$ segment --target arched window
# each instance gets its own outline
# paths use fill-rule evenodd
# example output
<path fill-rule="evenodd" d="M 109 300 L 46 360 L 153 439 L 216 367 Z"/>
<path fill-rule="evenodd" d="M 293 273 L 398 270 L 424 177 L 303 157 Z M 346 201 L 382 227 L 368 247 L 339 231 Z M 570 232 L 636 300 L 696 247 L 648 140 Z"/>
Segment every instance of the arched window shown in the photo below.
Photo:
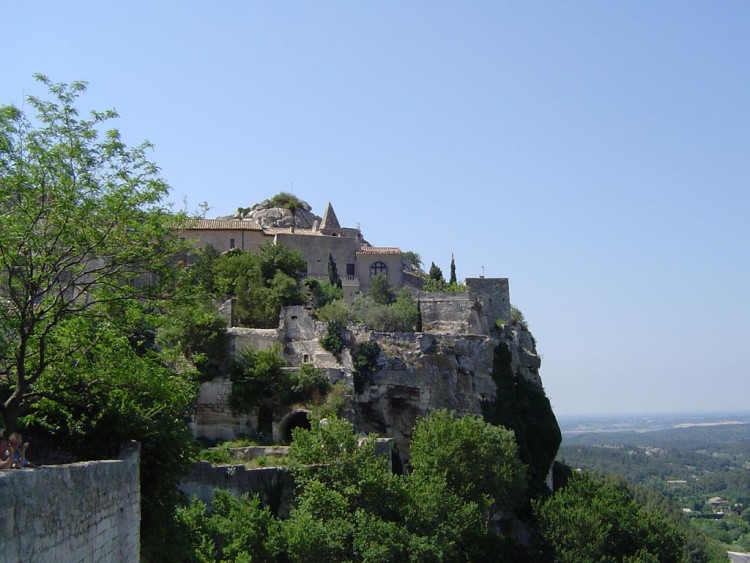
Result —
<path fill-rule="evenodd" d="M 371 265 L 370 270 L 370 276 L 371 278 L 379 274 L 387 275 L 387 267 L 385 263 L 381 262 L 376 262 Z"/>

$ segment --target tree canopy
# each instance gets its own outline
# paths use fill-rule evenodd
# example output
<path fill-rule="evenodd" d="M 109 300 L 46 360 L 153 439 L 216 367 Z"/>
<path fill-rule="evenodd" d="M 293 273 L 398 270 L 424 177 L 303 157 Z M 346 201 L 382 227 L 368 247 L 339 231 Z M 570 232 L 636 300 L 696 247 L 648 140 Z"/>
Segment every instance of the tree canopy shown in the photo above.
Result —
<path fill-rule="evenodd" d="M 115 129 L 103 130 L 108 121 L 118 116 L 114 111 L 93 111 L 88 119 L 81 118 L 76 103 L 86 88 L 85 83 L 57 84 L 40 75 L 35 77 L 48 88 L 49 98 L 28 97 L 27 104 L 37 114 L 31 117 L 13 105 L 0 107 L 0 313 L 0 405 L 6 432 L 13 432 L 18 416 L 44 395 L 35 385 L 55 364 L 67 361 L 66 352 L 53 347 L 56 330 L 66 320 L 94 312 L 100 305 L 126 300 L 150 299 L 158 290 L 157 281 L 168 275 L 179 241 L 172 232 L 176 219 L 163 204 L 168 188 L 154 163 L 148 159 L 149 143 L 129 148 Z"/>

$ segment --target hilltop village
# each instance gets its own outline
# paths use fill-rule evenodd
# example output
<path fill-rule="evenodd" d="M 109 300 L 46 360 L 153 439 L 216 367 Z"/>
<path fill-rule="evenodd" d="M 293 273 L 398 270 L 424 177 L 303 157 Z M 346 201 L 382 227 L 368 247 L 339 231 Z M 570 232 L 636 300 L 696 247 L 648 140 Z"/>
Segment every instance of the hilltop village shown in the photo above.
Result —
<path fill-rule="evenodd" d="M 519 326 L 510 326 L 511 311 L 508 278 L 467 278 L 464 292 L 424 292 L 425 276 L 405 262 L 401 248 L 371 246 L 358 228 L 342 227 L 330 202 L 321 218 L 312 213 L 310 206 L 302 200 L 294 211 L 274 206 L 269 199 L 252 207 L 238 210 L 235 216 L 192 220 L 181 235 L 202 249 L 210 246 L 219 251 L 255 251 L 265 244 L 280 244 L 299 252 L 306 264 L 306 278 L 328 280 L 329 254 L 340 270 L 344 300 L 350 302 L 358 295 L 367 294 L 374 276 L 385 275 L 391 288 L 406 288 L 419 300 L 422 331 L 417 333 L 376 333 L 364 327 L 351 327 L 348 348 L 338 357 L 320 345 L 327 325 L 316 320 L 307 306 L 284 307 L 278 328 L 264 329 L 229 326 L 229 355 L 239 357 L 246 349 L 261 350 L 278 345 L 289 369 L 309 364 L 325 370 L 329 382 L 343 382 L 352 390 L 353 404 L 347 415 L 363 432 L 373 432 L 395 439 L 401 454 L 406 457 L 414 421 L 434 408 L 449 407 L 459 412 L 481 414 L 483 405 L 497 396 L 492 378 L 493 353 L 500 340 L 507 341 L 511 353 L 514 373 L 542 388 L 538 372 L 540 363 L 531 334 Z M 307 424 L 307 405 L 276 405 L 273 413 L 233 411 L 228 401 L 233 389 L 230 377 L 226 374 L 202 385 L 192 428 L 196 437 L 211 440 L 227 440 L 243 435 L 270 434 L 277 443 L 288 442 L 294 426 Z M 380 352 L 377 368 L 366 385 L 355 385 L 353 356 L 361 342 L 378 342 Z M 234 325 L 231 300 L 223 306 L 228 321 Z"/>
<path fill-rule="evenodd" d="M 240 208 L 234 215 L 212 219 L 197 219 L 189 222 L 182 236 L 195 242 L 198 249 L 210 246 L 220 252 L 236 249 L 252 252 L 257 250 L 264 244 L 280 244 L 301 254 L 307 265 L 306 278 L 328 279 L 329 254 L 336 264 L 341 275 L 345 300 L 350 301 L 355 294 L 368 292 L 373 277 L 379 274 L 385 275 L 392 288 L 408 287 L 418 291 L 424 286 L 424 277 L 416 275 L 412 266 L 404 261 L 404 254 L 400 248 L 375 246 L 366 241 L 360 229 L 341 226 L 330 201 L 322 217 L 312 214 L 312 207 L 307 203 L 290 196 L 297 207 L 292 210 L 274 205 L 271 200 L 265 200 L 249 208 Z M 488 309 L 485 316 L 493 321 L 510 318 L 510 303 L 507 279 L 467 278 L 466 285 L 487 297 L 481 306 Z"/>

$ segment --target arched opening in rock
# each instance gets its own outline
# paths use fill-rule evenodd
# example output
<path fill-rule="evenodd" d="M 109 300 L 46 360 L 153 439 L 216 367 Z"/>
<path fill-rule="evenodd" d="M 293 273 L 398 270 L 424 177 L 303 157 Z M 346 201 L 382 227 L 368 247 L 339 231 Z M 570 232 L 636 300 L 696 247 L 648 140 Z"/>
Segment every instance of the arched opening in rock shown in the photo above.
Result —
<path fill-rule="evenodd" d="M 308 416 L 308 411 L 304 410 L 298 410 L 288 414 L 281 420 L 279 429 L 282 443 L 286 444 L 290 444 L 292 440 L 292 432 L 295 428 L 302 427 L 300 428 L 310 429 L 311 425 Z"/>

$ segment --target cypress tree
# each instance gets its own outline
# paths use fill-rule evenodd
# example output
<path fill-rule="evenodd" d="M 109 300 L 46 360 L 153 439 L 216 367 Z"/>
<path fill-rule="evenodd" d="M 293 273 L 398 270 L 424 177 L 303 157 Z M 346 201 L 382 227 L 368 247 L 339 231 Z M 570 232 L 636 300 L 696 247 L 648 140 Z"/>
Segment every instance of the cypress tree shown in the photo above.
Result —
<path fill-rule="evenodd" d="M 456 271 L 455 267 L 455 263 L 453 254 L 452 253 L 450 268 L 450 277 L 449 284 L 452 285 L 457 285 Z"/>
<path fill-rule="evenodd" d="M 332 255 L 329 251 L 328 262 L 328 273 L 329 281 L 332 285 L 341 289 L 342 287 L 342 281 L 337 271 L 337 267 Z"/>

